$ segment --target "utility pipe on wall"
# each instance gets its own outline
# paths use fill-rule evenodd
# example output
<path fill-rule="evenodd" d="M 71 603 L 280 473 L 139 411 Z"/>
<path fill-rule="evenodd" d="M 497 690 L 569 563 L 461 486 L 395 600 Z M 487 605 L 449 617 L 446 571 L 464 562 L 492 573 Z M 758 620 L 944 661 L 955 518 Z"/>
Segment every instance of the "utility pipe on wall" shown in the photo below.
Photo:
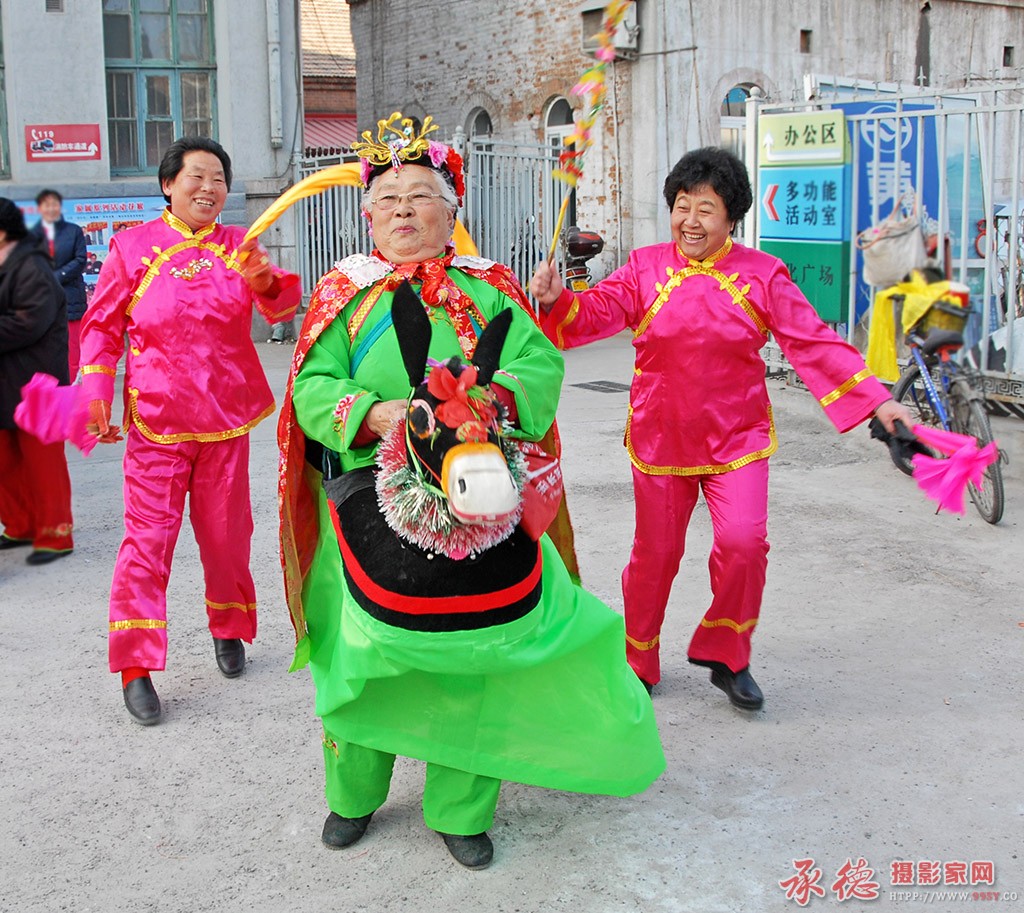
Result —
<path fill-rule="evenodd" d="M 280 13 L 278 0 L 265 0 L 267 29 L 270 142 L 273 149 L 280 149 L 283 145 L 283 128 L 280 47 Z"/>

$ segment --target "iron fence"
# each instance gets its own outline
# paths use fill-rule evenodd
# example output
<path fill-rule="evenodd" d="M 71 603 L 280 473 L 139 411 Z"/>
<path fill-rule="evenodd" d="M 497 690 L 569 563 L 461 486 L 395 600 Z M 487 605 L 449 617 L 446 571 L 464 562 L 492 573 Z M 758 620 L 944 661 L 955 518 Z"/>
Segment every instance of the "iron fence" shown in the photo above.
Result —
<path fill-rule="evenodd" d="M 320 193 L 300 200 L 297 205 L 297 240 L 299 267 L 304 297 L 307 300 L 320 277 L 331 269 L 338 260 L 357 252 L 369 253 L 373 246 L 360 210 L 362 188 L 355 186 L 334 186 Z M 326 167 L 357 159 L 354 155 L 334 156 L 304 158 L 299 162 L 297 178 L 302 179 Z"/>
<path fill-rule="evenodd" d="M 544 146 L 529 146 L 477 138 L 467 145 L 467 189 L 463 219 L 482 256 L 508 265 L 525 287 L 538 263 L 547 256 L 559 210 L 568 191 L 567 185 L 552 179 L 552 172 L 558 163 L 558 149 Z"/>

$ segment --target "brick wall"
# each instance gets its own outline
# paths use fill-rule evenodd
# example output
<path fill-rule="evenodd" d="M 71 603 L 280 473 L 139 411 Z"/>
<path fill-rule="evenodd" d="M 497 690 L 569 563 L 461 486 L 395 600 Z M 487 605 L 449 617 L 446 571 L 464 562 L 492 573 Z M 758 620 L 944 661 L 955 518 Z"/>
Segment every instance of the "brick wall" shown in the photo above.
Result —
<path fill-rule="evenodd" d="M 303 83 L 304 110 L 308 114 L 353 114 L 356 109 L 356 95 L 355 80 L 346 78 L 315 78 L 305 77 Z"/>
<path fill-rule="evenodd" d="M 925 13 L 919 0 L 698 0 L 637 0 L 641 57 L 609 66 L 609 96 L 578 193 L 578 222 L 605 235 L 608 251 L 598 263 L 599 273 L 617 265 L 632 246 L 663 240 L 668 234 L 667 212 L 660 189 L 669 167 L 688 149 L 721 142 L 721 103 L 732 85 L 758 86 L 771 101 L 802 100 L 804 74 L 856 78 L 868 89 L 874 81 L 913 85 L 923 63 L 932 83 L 961 87 L 967 79 L 1020 79 L 1024 53 L 1024 5 L 968 0 L 933 2 Z M 475 109 L 486 108 L 499 138 L 533 144 L 544 140 L 544 119 L 551 99 L 567 94 L 591 60 L 583 54 L 580 3 L 553 3 L 548 0 L 453 0 L 433 3 L 409 0 L 348 0 L 357 59 L 357 108 L 360 130 L 396 109 L 420 116 L 430 113 L 448 136 L 458 126 L 465 127 Z M 1003 68 L 1004 47 L 1016 48 L 1016 70 Z M 801 51 L 801 32 L 808 32 L 809 46 Z"/>

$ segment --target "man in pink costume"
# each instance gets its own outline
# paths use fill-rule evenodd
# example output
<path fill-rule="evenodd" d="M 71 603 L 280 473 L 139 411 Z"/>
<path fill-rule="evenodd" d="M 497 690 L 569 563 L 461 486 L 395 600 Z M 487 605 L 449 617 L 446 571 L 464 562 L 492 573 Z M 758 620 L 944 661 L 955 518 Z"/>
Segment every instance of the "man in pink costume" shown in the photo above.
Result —
<path fill-rule="evenodd" d="M 82 327 L 82 372 L 92 431 L 107 444 L 121 438 L 109 424 L 116 366 L 127 344 L 124 390 L 126 445 L 124 461 L 125 534 L 115 566 L 110 602 L 109 659 L 111 672 L 121 672 L 125 706 L 138 723 L 157 723 L 162 709 L 148 673 L 166 668 L 166 587 L 186 496 L 205 574 L 206 607 L 218 665 L 224 675 L 234 678 L 245 669 L 244 641 L 251 643 L 256 632 L 256 598 L 249 563 L 252 522 L 248 472 L 248 431 L 274 411 L 275 403 L 251 339 L 252 305 L 271 323 L 292 319 L 301 296 L 298 276 L 273 268 L 255 241 L 243 243 L 244 229 L 217 224 L 232 182 L 230 158 L 220 145 L 204 137 L 178 139 L 168 149 L 159 168 L 160 187 L 169 205 L 160 218 L 114 236 Z"/>
<path fill-rule="evenodd" d="M 764 697 L 749 671 L 750 639 L 759 617 L 767 563 L 767 459 L 778 447 L 760 350 L 771 333 L 837 429 L 843 433 L 876 413 L 889 431 L 896 418 L 911 426 L 911 418 L 867 369 L 859 353 L 823 323 L 776 258 L 733 242 L 729 234 L 753 202 L 744 163 L 723 149 L 704 148 L 685 155 L 666 178 L 664 194 L 670 210 L 673 241 L 632 251 L 626 264 L 589 290 L 574 294 L 564 288 L 556 271 L 542 263 L 530 285 L 545 312 L 544 330 L 559 348 L 573 347 L 631 329 L 636 355 L 624 442 L 633 466 L 636 527 L 631 555 L 622 577 L 629 663 L 649 690 L 660 680 L 659 642 L 669 592 L 684 552 L 685 533 L 699 493 L 704 492 L 715 536 L 709 562 L 713 600 L 689 644 L 689 662 L 711 668 L 711 681 L 725 692 L 736 707 L 760 709 Z"/>

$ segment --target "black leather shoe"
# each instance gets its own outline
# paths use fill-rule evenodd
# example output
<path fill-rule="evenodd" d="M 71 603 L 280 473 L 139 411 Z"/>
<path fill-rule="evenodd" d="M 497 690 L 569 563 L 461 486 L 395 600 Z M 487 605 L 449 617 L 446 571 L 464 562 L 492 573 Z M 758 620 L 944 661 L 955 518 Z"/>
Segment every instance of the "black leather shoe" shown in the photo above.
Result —
<path fill-rule="evenodd" d="M 143 676 L 134 679 L 123 688 L 123 693 L 125 705 L 131 716 L 142 725 L 154 725 L 159 721 L 162 712 L 160 702 L 150 677 Z"/>
<path fill-rule="evenodd" d="M 27 564 L 36 566 L 50 563 L 58 559 L 72 554 L 72 549 L 62 551 L 34 550 L 25 559 Z"/>
<path fill-rule="evenodd" d="M 747 710 L 757 710 L 762 707 L 764 700 L 762 692 L 750 673 L 749 667 L 735 673 L 725 669 L 713 669 L 710 676 L 711 683 L 725 692 L 734 706 Z"/>
<path fill-rule="evenodd" d="M 322 833 L 322 840 L 325 845 L 333 849 L 347 847 L 357 842 L 365 833 L 373 813 L 357 818 L 347 818 L 331 812 L 325 821 Z"/>
<path fill-rule="evenodd" d="M 471 869 L 482 869 L 489 865 L 493 858 L 493 844 L 486 832 L 479 834 L 466 836 L 440 833 L 449 851 L 455 860 L 464 866 Z"/>
<path fill-rule="evenodd" d="M 648 694 L 650 695 L 652 694 L 654 685 L 651 683 L 641 678 L 640 677 L 640 682 L 645 688 Z"/>
<path fill-rule="evenodd" d="M 0 550 L 5 550 L 32 545 L 32 540 L 28 539 L 16 539 L 0 534 Z"/>
<path fill-rule="evenodd" d="M 245 666 L 245 652 L 243 642 L 239 639 L 223 639 L 214 637 L 215 655 L 218 667 L 224 676 L 230 678 L 238 677 L 243 673 Z"/>

